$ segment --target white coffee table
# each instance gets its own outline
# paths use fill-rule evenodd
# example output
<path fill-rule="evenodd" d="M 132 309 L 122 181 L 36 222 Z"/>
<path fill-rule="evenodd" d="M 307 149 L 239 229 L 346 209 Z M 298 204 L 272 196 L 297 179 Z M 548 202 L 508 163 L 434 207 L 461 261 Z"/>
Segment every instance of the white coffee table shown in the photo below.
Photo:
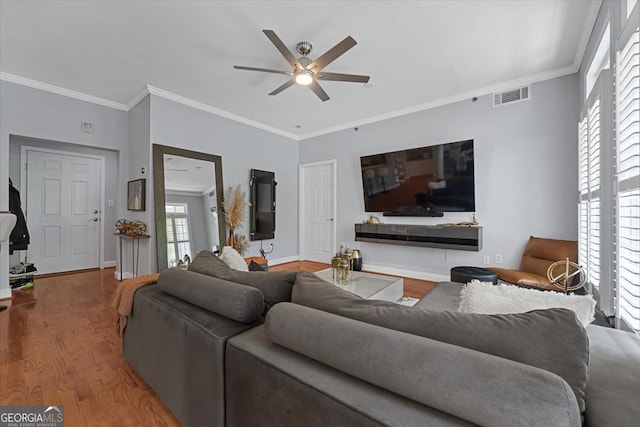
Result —
<path fill-rule="evenodd" d="M 348 284 L 344 285 L 337 282 L 332 278 L 333 274 L 332 269 L 330 268 L 314 273 L 326 281 L 366 299 L 372 299 L 396 302 L 403 297 L 403 278 L 362 272 L 350 272 L 350 279 Z"/>

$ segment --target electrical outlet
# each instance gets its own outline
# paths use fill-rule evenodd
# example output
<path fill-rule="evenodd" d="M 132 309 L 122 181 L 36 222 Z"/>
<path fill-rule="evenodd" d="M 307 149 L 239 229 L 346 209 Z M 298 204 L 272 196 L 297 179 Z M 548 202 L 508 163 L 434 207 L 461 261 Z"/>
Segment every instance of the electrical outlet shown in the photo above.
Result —
<path fill-rule="evenodd" d="M 81 131 L 84 133 L 89 133 L 89 134 L 93 132 L 93 127 L 92 123 L 84 122 L 82 122 L 81 125 Z"/>
<path fill-rule="evenodd" d="M 490 262 L 491 258 L 490 255 L 484 255 L 483 259 L 483 263 L 486 265 L 489 265 L 491 261 Z"/>
<path fill-rule="evenodd" d="M 497 264 L 501 264 L 503 261 L 503 255 L 501 254 L 495 254 L 495 263 Z"/>

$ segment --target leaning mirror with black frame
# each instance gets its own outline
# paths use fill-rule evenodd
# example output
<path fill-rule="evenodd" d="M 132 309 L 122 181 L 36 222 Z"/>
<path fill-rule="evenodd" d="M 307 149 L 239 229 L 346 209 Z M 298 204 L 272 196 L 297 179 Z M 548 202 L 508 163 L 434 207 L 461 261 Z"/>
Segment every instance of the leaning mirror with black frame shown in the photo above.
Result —
<path fill-rule="evenodd" d="M 250 198 L 251 202 L 250 211 L 250 238 L 252 241 L 259 240 L 273 239 L 275 235 L 276 213 L 276 184 L 274 172 L 251 169 L 250 190 Z"/>
<path fill-rule="evenodd" d="M 192 259 L 201 250 L 218 251 L 226 233 L 222 207 L 223 188 L 221 156 L 172 147 L 154 144 L 153 149 L 154 183 L 157 259 L 158 271 L 177 266 L 187 257 Z"/>

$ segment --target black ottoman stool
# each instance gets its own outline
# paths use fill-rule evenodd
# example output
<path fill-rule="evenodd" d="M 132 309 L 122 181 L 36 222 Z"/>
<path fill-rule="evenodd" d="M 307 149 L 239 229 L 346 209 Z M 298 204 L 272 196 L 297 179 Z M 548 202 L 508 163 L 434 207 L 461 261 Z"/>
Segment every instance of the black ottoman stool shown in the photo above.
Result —
<path fill-rule="evenodd" d="M 467 266 L 451 267 L 450 277 L 452 282 L 467 283 L 474 279 L 484 282 L 490 282 L 495 285 L 497 284 L 497 274 L 487 269 L 478 267 Z"/>

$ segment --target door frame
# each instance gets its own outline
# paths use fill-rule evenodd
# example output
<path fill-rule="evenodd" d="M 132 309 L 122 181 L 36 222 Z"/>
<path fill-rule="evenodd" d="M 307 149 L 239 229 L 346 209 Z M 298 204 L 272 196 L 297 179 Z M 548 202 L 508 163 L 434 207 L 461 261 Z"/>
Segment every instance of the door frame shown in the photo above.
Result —
<path fill-rule="evenodd" d="M 326 165 L 332 165 L 332 179 L 333 183 L 332 206 L 333 210 L 332 214 L 333 218 L 333 232 L 332 239 L 335 250 L 337 239 L 337 225 L 338 221 L 337 212 L 337 159 L 331 159 L 322 161 L 299 164 L 299 250 L 299 259 L 303 260 L 306 259 L 306 244 L 307 240 L 306 231 L 306 218 L 305 201 L 304 197 L 306 188 L 305 171 L 308 168 Z"/>
<path fill-rule="evenodd" d="M 81 157 L 99 160 L 101 165 L 100 184 L 100 193 L 99 197 L 100 209 L 99 242 L 99 269 L 105 269 L 104 250 L 105 230 L 104 219 L 105 205 L 106 183 L 106 173 L 105 168 L 106 162 L 104 156 L 68 151 L 44 148 L 33 146 L 28 146 L 24 145 L 21 147 L 20 170 L 21 179 L 20 186 L 21 198 L 26 201 L 27 191 L 27 155 L 29 151 L 33 151 L 68 156 Z M 28 222 L 28 210 L 25 214 L 25 218 Z"/>

